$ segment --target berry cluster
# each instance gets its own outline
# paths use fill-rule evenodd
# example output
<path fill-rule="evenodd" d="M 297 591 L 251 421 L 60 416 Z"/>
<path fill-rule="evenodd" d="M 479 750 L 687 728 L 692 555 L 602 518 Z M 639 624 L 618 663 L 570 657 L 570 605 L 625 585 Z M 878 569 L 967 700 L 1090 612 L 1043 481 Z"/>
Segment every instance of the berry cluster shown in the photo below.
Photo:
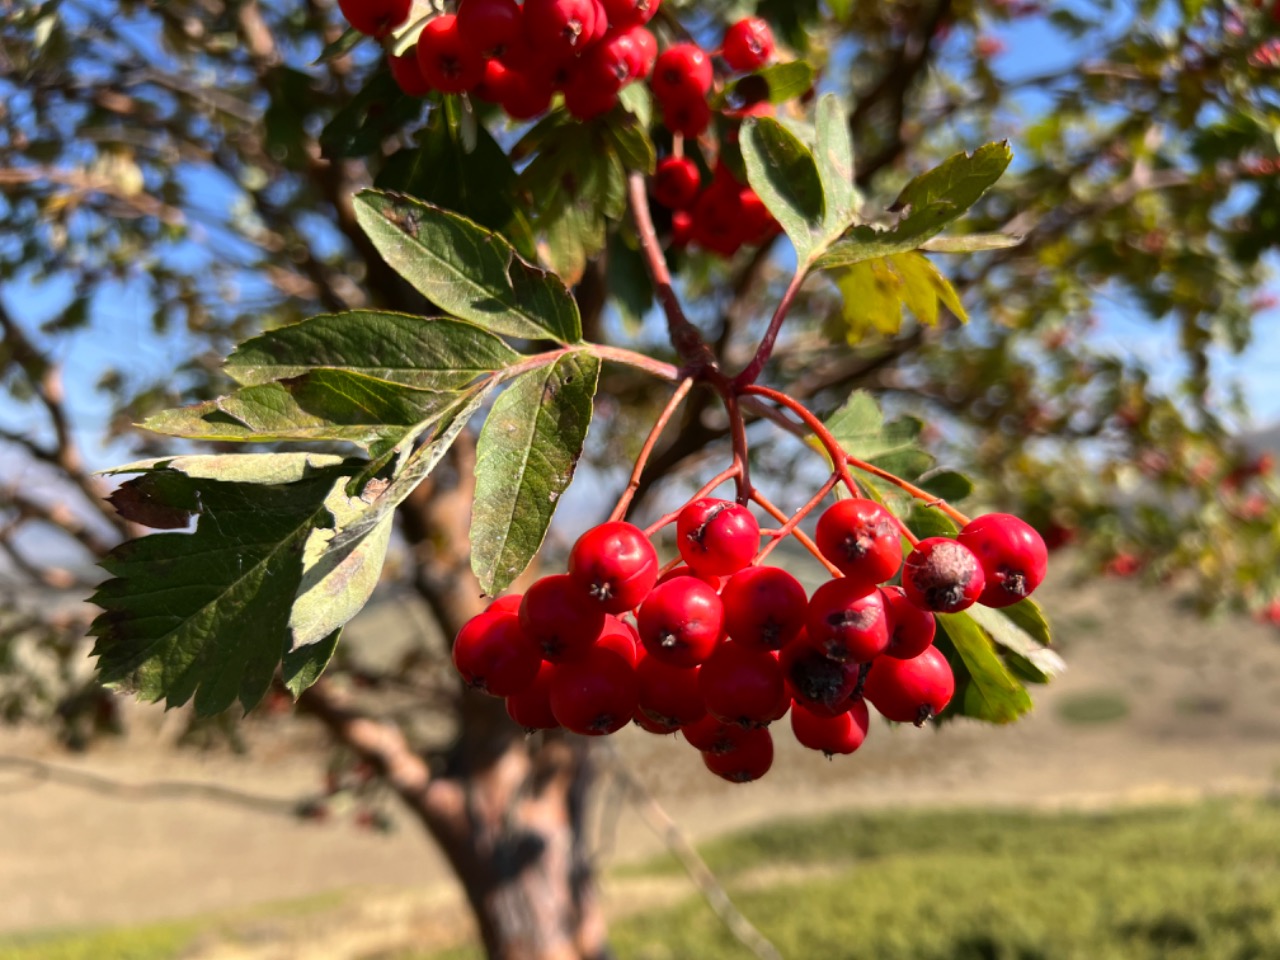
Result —
<path fill-rule="evenodd" d="M 809 596 L 798 580 L 781 568 L 761 564 L 761 531 L 753 514 L 738 503 L 701 497 L 686 505 L 674 519 L 681 563 L 663 573 L 647 533 L 626 522 L 610 521 L 583 534 L 570 553 L 567 573 L 541 578 L 525 594 L 502 597 L 463 627 L 454 643 L 453 662 L 469 686 L 506 699 L 511 718 L 529 731 L 562 727 L 583 735 L 609 735 L 632 721 L 655 735 L 682 732 L 714 774 L 738 783 L 758 779 L 771 767 L 774 746 L 768 726 L 787 715 L 798 743 L 829 755 L 853 753 L 863 742 L 869 723 L 868 701 L 888 720 L 921 724 L 947 707 L 956 687 L 948 661 L 934 646 L 935 613 L 953 613 L 978 602 L 1000 608 L 1027 597 L 1045 577 L 1048 553 L 1034 529 L 1009 514 L 987 514 L 968 523 L 956 538 L 924 539 L 902 560 L 903 529 L 892 513 L 874 501 L 858 498 L 838 501 L 819 517 L 816 534 L 818 550 L 840 573 Z M 886 585 L 901 572 L 901 585 Z"/>

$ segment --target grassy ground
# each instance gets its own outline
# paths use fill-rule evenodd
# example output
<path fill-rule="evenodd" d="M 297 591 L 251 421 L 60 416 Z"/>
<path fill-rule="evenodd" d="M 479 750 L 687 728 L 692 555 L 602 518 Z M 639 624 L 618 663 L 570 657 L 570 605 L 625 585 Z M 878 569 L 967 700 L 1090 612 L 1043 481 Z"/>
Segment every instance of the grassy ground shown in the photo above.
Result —
<path fill-rule="evenodd" d="M 1268 960 L 1280 957 L 1280 802 L 1222 801 L 1188 807 L 1089 814 L 1042 814 L 982 811 L 853 814 L 774 825 L 718 840 L 702 850 L 744 913 L 792 960 Z M 613 941 L 623 960 L 741 960 L 750 956 L 732 938 L 694 894 L 674 907 L 638 911 L 614 923 Z M 224 917 L 73 936 L 53 936 L 0 943 L 2 960 L 171 960 L 195 939 L 218 929 L 234 940 L 234 925 Z M 688 886 L 674 862 L 662 860 L 617 872 L 612 881 L 620 891 L 639 880 L 669 877 L 672 884 Z M 399 960 L 470 960 L 480 955 L 470 949 Z"/>

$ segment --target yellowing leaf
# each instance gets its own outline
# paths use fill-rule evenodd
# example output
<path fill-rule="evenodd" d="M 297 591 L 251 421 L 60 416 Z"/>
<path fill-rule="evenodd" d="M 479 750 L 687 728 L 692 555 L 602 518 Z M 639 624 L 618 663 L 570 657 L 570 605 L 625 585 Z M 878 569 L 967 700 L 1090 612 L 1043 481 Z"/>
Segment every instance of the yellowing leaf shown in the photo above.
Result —
<path fill-rule="evenodd" d="M 968 316 L 953 287 L 928 258 L 917 252 L 911 251 L 859 262 L 833 272 L 843 298 L 843 306 L 834 335 L 841 335 L 851 344 L 857 343 L 873 332 L 892 337 L 900 330 L 903 322 L 903 306 L 909 309 L 919 322 L 930 326 L 937 325 L 940 303 L 964 323 Z"/>

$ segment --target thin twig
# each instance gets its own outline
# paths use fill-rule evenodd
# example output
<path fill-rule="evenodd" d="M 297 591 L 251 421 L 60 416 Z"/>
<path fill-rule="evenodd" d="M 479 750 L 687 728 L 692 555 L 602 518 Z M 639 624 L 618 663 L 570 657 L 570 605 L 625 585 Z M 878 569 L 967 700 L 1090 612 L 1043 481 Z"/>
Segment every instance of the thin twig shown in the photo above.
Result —
<path fill-rule="evenodd" d="M 681 382 L 655 422 L 635 463 L 627 486 L 610 517 L 610 521 L 618 521 L 624 518 L 632 500 L 640 485 L 644 469 L 662 433 L 679 407 L 694 385 L 695 381 L 692 377 L 687 377 Z"/>
<path fill-rule="evenodd" d="M 800 529 L 793 529 L 792 534 L 828 571 L 835 578 L 843 577 L 843 573 L 823 555 L 821 551 L 811 538 Z M 789 520 L 787 514 L 770 501 L 766 496 L 757 489 L 752 491 L 752 499 L 775 519 L 785 525 Z"/>
<path fill-rule="evenodd" d="M 771 532 L 771 542 L 761 549 L 754 561 L 756 565 L 761 564 L 776 547 L 789 535 L 793 534 L 799 525 L 831 492 L 840 480 L 838 473 L 833 472 L 826 482 L 819 489 L 808 502 L 797 511 L 778 530 Z"/>

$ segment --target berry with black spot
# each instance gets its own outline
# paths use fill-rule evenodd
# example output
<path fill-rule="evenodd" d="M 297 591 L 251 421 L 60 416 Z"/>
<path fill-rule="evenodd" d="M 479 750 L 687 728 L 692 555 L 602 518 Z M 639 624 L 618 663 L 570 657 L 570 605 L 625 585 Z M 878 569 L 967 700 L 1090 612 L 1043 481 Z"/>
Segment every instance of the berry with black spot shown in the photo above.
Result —
<path fill-rule="evenodd" d="M 803 636 L 780 652 L 780 663 L 787 689 L 797 705 L 824 716 L 836 716 L 849 708 L 859 687 L 862 665 L 832 660 L 809 642 L 807 636 Z"/>
<path fill-rule="evenodd" d="M 864 743 L 869 725 L 869 711 L 864 701 L 858 700 L 847 711 L 833 716 L 826 716 L 797 705 L 791 715 L 791 726 L 797 742 L 810 749 L 820 751 L 828 756 L 852 754 Z"/>
<path fill-rule="evenodd" d="M 918 607 L 908 600 L 904 590 L 898 586 L 888 586 L 880 588 L 888 620 L 890 637 L 888 645 L 884 651 L 885 655 L 899 659 L 910 659 L 917 656 L 932 645 L 936 634 L 936 622 L 933 614 Z"/>
<path fill-rule="evenodd" d="M 830 658 L 841 662 L 866 663 L 883 653 L 889 642 L 888 624 L 881 594 L 875 587 L 868 589 L 846 577 L 829 581 L 818 588 L 809 602 L 806 625 L 809 642 Z"/>
<path fill-rule="evenodd" d="M 679 514 L 676 525 L 678 549 L 685 563 L 700 574 L 731 575 L 749 564 L 758 550 L 760 537 L 758 522 L 747 508 L 737 503 L 704 497 L 687 505 Z"/>
<path fill-rule="evenodd" d="M 902 585 L 907 599 L 921 609 L 935 613 L 954 613 L 966 609 L 978 600 L 985 588 L 985 577 L 981 563 L 971 550 L 957 541 L 943 537 L 933 537 L 920 541 L 904 563 L 902 575 Z"/>
<path fill-rule="evenodd" d="M 866 589 L 887 581 L 897 573 L 902 563 L 901 528 L 891 513 L 880 504 L 866 498 L 854 498 L 838 501 L 822 513 L 816 526 L 815 539 L 821 553 L 849 579 Z"/>

